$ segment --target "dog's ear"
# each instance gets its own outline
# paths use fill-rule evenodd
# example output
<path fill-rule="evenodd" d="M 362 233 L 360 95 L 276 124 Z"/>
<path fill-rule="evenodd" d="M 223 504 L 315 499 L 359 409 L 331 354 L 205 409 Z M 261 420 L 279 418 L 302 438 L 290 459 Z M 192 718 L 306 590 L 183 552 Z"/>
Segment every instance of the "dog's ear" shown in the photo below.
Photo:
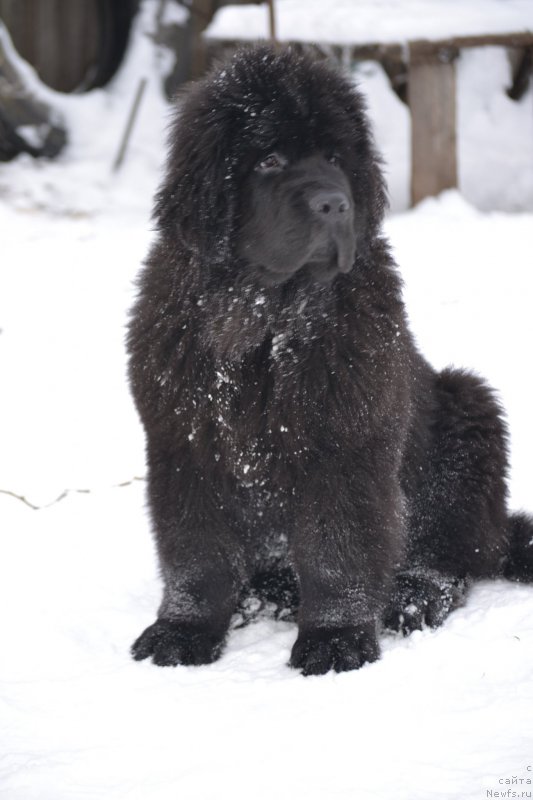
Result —
<path fill-rule="evenodd" d="M 381 158 L 374 145 L 373 138 L 369 130 L 366 130 L 358 149 L 358 166 L 356 171 L 350 176 L 359 229 L 359 248 L 370 247 L 375 239 L 379 235 L 385 211 L 388 205 L 388 198 L 386 185 L 381 167 L 382 163 Z"/>
<path fill-rule="evenodd" d="M 235 220 L 235 180 L 233 159 L 229 148 L 233 142 L 226 111 L 215 103 L 212 98 L 199 90 L 201 84 L 192 88 L 185 99 L 178 105 L 176 117 L 170 129 L 169 148 L 165 177 L 156 196 L 154 215 L 159 230 L 170 233 L 173 241 L 179 241 L 187 249 L 201 259 L 213 264 L 224 262 L 228 260 Z"/>
<path fill-rule="evenodd" d="M 356 218 L 359 229 L 359 246 L 370 245 L 379 233 L 388 202 L 387 191 L 382 169 L 382 160 L 377 150 L 365 99 L 356 87 L 345 77 L 335 72 L 334 82 L 327 100 L 330 113 L 329 126 L 336 131 L 340 141 L 340 149 L 347 154 L 347 168 L 356 209 Z"/>

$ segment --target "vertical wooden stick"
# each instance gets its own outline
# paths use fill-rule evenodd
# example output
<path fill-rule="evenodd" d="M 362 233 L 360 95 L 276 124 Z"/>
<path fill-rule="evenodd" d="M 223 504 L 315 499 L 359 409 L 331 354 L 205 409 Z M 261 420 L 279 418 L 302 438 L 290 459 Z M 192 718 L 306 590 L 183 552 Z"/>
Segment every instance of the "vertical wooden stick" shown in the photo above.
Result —
<path fill-rule="evenodd" d="M 274 0 L 267 0 L 268 9 L 269 15 L 269 22 L 270 38 L 272 42 L 277 42 L 277 37 L 276 24 L 274 4 Z"/>
<path fill-rule="evenodd" d="M 135 121 L 140 104 L 147 82 L 145 78 L 142 78 L 139 84 L 127 123 L 126 127 L 118 153 L 113 165 L 113 171 L 117 171 L 122 165 L 125 155 L 126 150 Z"/>

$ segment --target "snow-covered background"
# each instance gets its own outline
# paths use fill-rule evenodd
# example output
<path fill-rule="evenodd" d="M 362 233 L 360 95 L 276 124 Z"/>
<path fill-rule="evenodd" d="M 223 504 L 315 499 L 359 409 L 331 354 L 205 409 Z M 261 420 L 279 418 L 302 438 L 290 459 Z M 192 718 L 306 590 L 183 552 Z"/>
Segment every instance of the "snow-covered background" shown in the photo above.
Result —
<path fill-rule="evenodd" d="M 446 37 L 514 33 L 530 30 L 533 22 L 533 9 L 529 0 L 336 0 L 330 3 L 325 0 L 274 0 L 277 34 L 281 41 L 293 40 L 340 44 L 396 43 L 416 39 L 442 40 Z M 266 36 L 268 31 L 268 15 L 266 6 L 250 4 L 244 7 L 230 4 L 219 11 L 209 28 L 208 34 L 211 38 L 250 40 Z"/>
<path fill-rule="evenodd" d="M 512 84 L 512 66 L 504 48 L 485 47 L 463 50 L 457 65 L 458 165 L 460 187 L 464 197 L 480 209 L 524 210 L 533 208 L 533 95 L 531 91 L 519 102 L 512 101 L 504 92 Z M 404 45 L 415 39 L 441 40 L 447 37 L 533 31 L 533 0 L 356 0 L 336 0 L 332 4 L 322 0 L 276 0 L 276 31 L 280 41 L 320 42 L 326 52 L 329 44 L 345 45 L 379 43 Z M 367 94 L 379 144 L 386 160 L 392 211 L 405 210 L 409 204 L 410 150 L 410 123 L 408 110 L 390 89 L 384 71 L 373 61 L 356 66 L 355 77 Z M 267 38 L 269 29 L 267 9 L 265 5 L 228 5 L 218 12 L 206 33 L 209 39 L 250 41 Z"/>
<path fill-rule="evenodd" d="M 22 158 L 0 167 L 0 444 L 0 600 L 2 608 L 0 678 L 0 797 L 5 800 L 356 800 L 477 800 L 505 790 L 533 792 L 533 762 L 533 587 L 498 582 L 480 584 L 440 630 L 417 632 L 407 639 L 384 635 L 382 660 L 353 673 L 305 679 L 285 665 L 297 631 L 293 625 L 265 620 L 232 633 L 221 661 L 208 667 L 164 669 L 129 659 L 130 642 L 154 617 L 160 590 L 145 508 L 143 438 L 125 383 L 124 326 L 137 270 L 151 239 L 150 206 L 161 163 L 168 110 L 159 90 L 166 59 L 147 39 L 155 6 L 145 1 L 125 66 L 108 89 L 78 96 L 49 95 L 66 117 L 72 138 L 67 152 L 53 164 Z M 530 365 L 533 336 L 533 184 L 532 90 L 516 105 L 503 95 L 509 69 L 500 50 L 463 55 L 458 66 L 462 189 L 389 217 L 386 226 L 402 268 L 410 317 L 421 348 L 437 367 L 450 363 L 475 367 L 497 387 L 508 411 L 511 439 L 511 505 L 533 509 L 533 436 Z M 408 167 L 408 117 L 377 68 L 368 63 L 357 70 L 384 151 L 396 211 L 406 208 Z M 116 175 L 110 171 L 140 78 L 149 81 L 124 167 Z"/>

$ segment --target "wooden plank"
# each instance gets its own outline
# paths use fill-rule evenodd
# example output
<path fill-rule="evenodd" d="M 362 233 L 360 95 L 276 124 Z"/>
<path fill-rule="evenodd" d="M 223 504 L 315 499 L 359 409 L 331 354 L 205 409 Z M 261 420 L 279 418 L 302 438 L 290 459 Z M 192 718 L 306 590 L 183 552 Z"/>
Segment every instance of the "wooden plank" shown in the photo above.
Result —
<path fill-rule="evenodd" d="M 20 55 L 33 65 L 42 80 L 56 90 L 67 92 L 75 90 L 89 81 L 91 74 L 95 75 L 102 36 L 101 26 L 102 21 L 100 9 L 105 7 L 97 0 L 0 0 L 0 14 L 8 28 L 14 44 Z"/>
<path fill-rule="evenodd" d="M 96 75 L 100 30 L 102 20 L 98 3 L 93 0 L 70 0 L 68 6 L 61 0 L 61 16 L 57 21 L 56 35 L 62 49 L 62 69 L 60 77 L 61 91 L 70 92 L 75 91 L 90 81 L 90 77 Z"/>
<path fill-rule="evenodd" d="M 487 46 L 520 47 L 524 47 L 533 44 L 533 31 L 525 31 L 525 32 L 464 36 L 460 36 L 433 41 L 434 40 L 414 40 L 409 43 L 410 48 L 415 48 L 418 54 L 422 54 L 425 52 L 430 53 L 436 50 L 449 49 L 460 49 Z"/>
<path fill-rule="evenodd" d="M 397 58 L 399 54 L 406 53 L 411 45 L 416 47 L 419 52 L 433 52 L 443 49 L 457 48 L 458 49 L 487 46 L 518 47 L 525 47 L 533 45 L 533 31 L 494 34 L 465 36 L 449 38 L 438 40 L 413 40 L 412 42 L 402 41 L 387 43 L 382 43 L 370 40 L 364 44 L 342 44 L 331 42 L 327 43 L 315 42 L 307 42 L 300 40 L 287 40 L 282 43 L 296 47 L 324 47 L 336 55 L 341 53 L 348 49 L 353 60 L 375 60 L 380 61 L 386 56 Z M 231 52 L 246 43 L 244 40 L 226 39 L 219 39 L 212 37 L 206 37 L 207 45 L 210 50 L 223 49 Z"/>
<path fill-rule="evenodd" d="M 411 115 L 411 146 L 412 160 L 411 183 L 411 200 L 414 205 L 425 197 L 435 195 L 446 189 L 457 186 L 456 105 L 455 50 L 447 49 L 428 51 L 413 44 L 410 48 L 408 92 L 408 99 Z"/>
<path fill-rule="evenodd" d="M 68 6 L 62 5 L 60 9 L 60 13 L 57 17 L 55 31 L 57 42 L 62 51 L 61 64 L 62 68 L 60 73 L 57 77 L 57 87 L 60 91 L 69 92 L 74 90 L 82 83 L 82 79 L 86 71 L 86 25 L 87 19 L 93 11 L 92 3 L 83 5 L 77 0 L 72 0 Z"/>
<path fill-rule="evenodd" d="M 44 82 L 55 88 L 61 88 L 61 66 L 62 48 L 57 41 L 56 30 L 56 21 L 59 15 L 58 0 L 42 0 L 38 3 L 28 3 L 33 7 L 32 11 L 34 44 L 36 55 L 35 65 L 39 75 Z"/>
<path fill-rule="evenodd" d="M 32 63 L 30 57 L 35 56 L 33 45 L 32 26 L 28 12 L 27 4 L 27 0 L 1 0 L 0 5 L 0 15 L 7 28 L 14 45 L 21 56 Z"/>

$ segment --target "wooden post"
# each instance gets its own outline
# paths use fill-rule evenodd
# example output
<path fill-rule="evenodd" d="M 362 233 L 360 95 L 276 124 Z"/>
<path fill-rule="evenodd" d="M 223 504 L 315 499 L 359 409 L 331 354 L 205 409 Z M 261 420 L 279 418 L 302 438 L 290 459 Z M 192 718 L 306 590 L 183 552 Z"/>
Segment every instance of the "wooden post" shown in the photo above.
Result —
<path fill-rule="evenodd" d="M 455 59 L 458 53 L 455 48 L 434 47 L 428 42 L 412 42 L 409 47 L 408 99 L 411 115 L 411 149 L 412 153 L 411 200 L 414 205 L 425 197 L 435 195 L 446 189 L 457 187 L 456 98 Z"/>
<path fill-rule="evenodd" d="M 272 42 L 277 42 L 277 33 L 275 12 L 274 5 L 274 0 L 267 0 L 268 7 L 269 21 L 269 26 L 270 38 Z"/>

